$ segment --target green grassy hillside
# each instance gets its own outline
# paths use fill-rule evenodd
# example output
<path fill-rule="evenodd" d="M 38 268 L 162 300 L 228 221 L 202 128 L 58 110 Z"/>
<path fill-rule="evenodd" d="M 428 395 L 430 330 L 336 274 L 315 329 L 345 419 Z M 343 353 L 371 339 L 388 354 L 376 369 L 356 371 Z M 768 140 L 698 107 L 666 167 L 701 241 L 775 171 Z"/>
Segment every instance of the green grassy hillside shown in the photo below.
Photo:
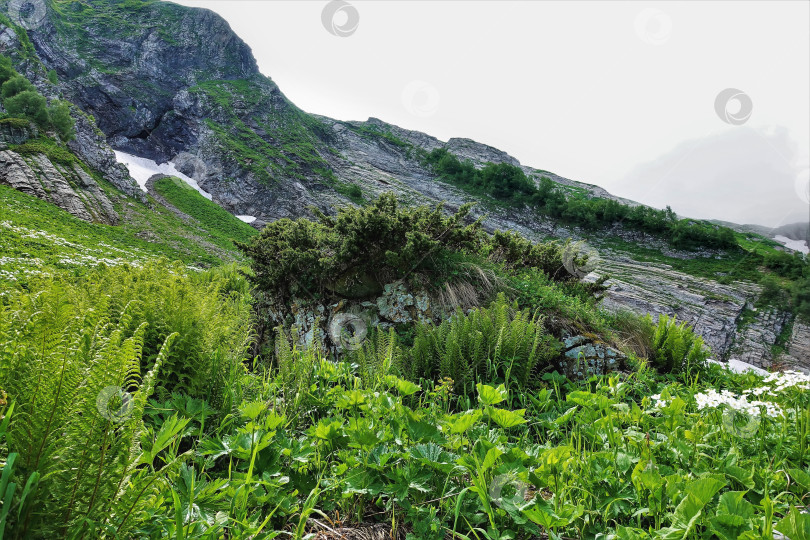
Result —
<path fill-rule="evenodd" d="M 86 269 L 100 265 L 141 264 L 153 259 L 164 258 L 196 267 L 207 267 L 244 259 L 236 250 L 232 240 L 247 240 L 255 230 L 196 193 L 179 195 L 168 193 L 170 199 L 200 219 L 186 222 L 165 208 L 154 203 L 146 205 L 130 199 L 118 198 L 117 211 L 125 217 L 124 224 L 117 226 L 87 223 L 48 203 L 5 186 L 0 186 L 0 243 L 3 247 L 0 257 L 0 274 L 3 280 L 25 281 L 32 275 L 57 272 L 84 273 Z M 104 186 L 114 195 L 113 188 Z"/>
<path fill-rule="evenodd" d="M 232 241 L 246 242 L 258 233 L 253 227 L 239 219 L 215 203 L 205 198 L 195 189 L 181 180 L 174 178 L 163 178 L 154 183 L 155 190 L 180 211 L 194 218 L 211 236 L 216 238 L 220 246 L 233 246 Z"/>

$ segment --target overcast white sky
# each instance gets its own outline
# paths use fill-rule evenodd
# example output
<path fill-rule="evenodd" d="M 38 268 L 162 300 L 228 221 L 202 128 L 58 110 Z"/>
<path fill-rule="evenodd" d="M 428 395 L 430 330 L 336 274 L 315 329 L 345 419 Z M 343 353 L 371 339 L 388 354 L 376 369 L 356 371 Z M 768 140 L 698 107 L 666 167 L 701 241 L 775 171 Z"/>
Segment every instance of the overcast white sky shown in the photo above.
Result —
<path fill-rule="evenodd" d="M 340 37 L 327 30 L 322 17 L 327 1 L 179 0 L 181 4 L 212 9 L 224 17 L 253 50 L 262 72 L 272 78 L 289 98 L 306 111 L 344 120 L 363 120 L 371 116 L 441 138 L 468 137 L 507 151 L 525 164 L 607 188 L 614 193 L 660 207 L 669 203 L 679 214 L 769 225 L 808 220 L 810 213 L 805 184 L 810 166 L 810 1 L 637 2 L 465 1 L 352 1 L 328 20 L 351 35 Z M 753 107 L 749 119 L 738 126 L 723 122 L 714 108 L 717 95 L 729 87 L 746 93 Z M 739 116 L 740 102 L 731 100 L 727 112 Z"/>

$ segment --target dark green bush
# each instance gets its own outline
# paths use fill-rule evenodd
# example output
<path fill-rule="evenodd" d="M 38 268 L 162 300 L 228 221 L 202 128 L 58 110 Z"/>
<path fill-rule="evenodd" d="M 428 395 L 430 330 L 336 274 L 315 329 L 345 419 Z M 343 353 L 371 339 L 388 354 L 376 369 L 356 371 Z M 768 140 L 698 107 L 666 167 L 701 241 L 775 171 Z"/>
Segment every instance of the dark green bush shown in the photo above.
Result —
<path fill-rule="evenodd" d="M 792 300 L 794 312 L 802 316 L 807 320 L 810 320 L 810 274 L 808 276 L 796 282 L 793 287 L 792 296 Z"/>
<path fill-rule="evenodd" d="M 31 84 L 29 80 L 20 75 L 15 75 L 5 82 L 4 82 L 0 88 L 0 93 L 4 100 L 22 93 L 29 91 L 36 92 L 36 88 Z"/>
<path fill-rule="evenodd" d="M 46 98 L 34 91 L 27 90 L 19 93 L 11 97 L 5 99 L 4 104 L 5 108 L 10 114 L 23 116 L 32 120 L 41 127 L 46 127 L 49 123 L 49 117 Z"/>
<path fill-rule="evenodd" d="M 42 129 L 53 128 L 63 141 L 70 141 L 75 135 L 74 126 L 75 122 L 71 116 L 69 102 L 55 100 L 49 108 L 46 98 L 40 95 L 32 83 L 14 70 L 10 58 L 0 55 L 0 93 L 4 106 L 9 114 L 33 121 Z M 58 82 L 55 78 L 56 74 L 51 70 L 48 75 L 49 80 L 54 84 Z"/>
<path fill-rule="evenodd" d="M 61 101 L 56 101 L 50 106 L 49 113 L 51 123 L 58 134 L 63 141 L 68 141 L 74 138 L 75 134 L 74 127 L 74 121 L 70 114 L 70 108 L 67 102 Z"/>
<path fill-rule="evenodd" d="M 352 184 L 347 190 L 347 194 L 350 198 L 354 200 L 358 199 L 362 199 L 362 191 L 360 187 L 356 184 Z"/>
<path fill-rule="evenodd" d="M 467 187 L 479 192 L 488 194 L 500 200 L 518 199 L 532 194 L 535 189 L 534 185 L 525 175 L 519 167 L 504 163 L 497 164 L 491 163 L 486 164 L 481 170 L 476 170 L 471 162 L 461 162 L 444 148 L 437 148 L 425 156 L 425 162 L 433 167 L 434 171 L 447 181 Z"/>
<path fill-rule="evenodd" d="M 5 56 L 0 55 L 0 85 L 1 85 L 13 77 L 17 74 L 16 70 L 13 67 L 10 58 Z"/>
<path fill-rule="evenodd" d="M 479 224 L 464 225 L 463 221 L 470 208 L 465 206 L 452 216 L 445 217 L 441 207 L 408 209 L 400 208 L 394 194 L 385 194 L 365 208 L 342 208 L 334 219 L 320 214 L 320 221 L 282 219 L 270 224 L 252 242 L 238 246 L 252 258 L 253 280 L 259 289 L 284 302 L 295 292 L 321 294 L 331 291 L 351 295 L 365 296 L 380 291 L 381 284 L 418 274 L 436 277 L 439 261 L 451 252 L 474 248 L 480 244 Z"/>

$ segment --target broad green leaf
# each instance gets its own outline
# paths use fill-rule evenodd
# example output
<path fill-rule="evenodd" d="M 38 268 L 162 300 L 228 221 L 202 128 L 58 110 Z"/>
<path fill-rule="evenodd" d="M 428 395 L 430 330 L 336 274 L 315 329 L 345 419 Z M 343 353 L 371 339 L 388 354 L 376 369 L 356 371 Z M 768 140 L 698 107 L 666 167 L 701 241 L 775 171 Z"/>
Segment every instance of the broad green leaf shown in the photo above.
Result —
<path fill-rule="evenodd" d="M 791 507 L 790 512 L 776 525 L 775 529 L 785 535 L 791 540 L 810 540 L 810 514 L 801 513 L 796 507 Z"/>
<path fill-rule="evenodd" d="M 407 423 L 407 430 L 408 434 L 412 440 L 417 442 L 430 441 L 439 441 L 443 439 L 435 424 L 426 421 L 409 419 Z"/>
<path fill-rule="evenodd" d="M 746 519 L 754 515 L 754 506 L 743 498 L 747 492 L 741 491 L 730 491 L 720 495 L 717 513 L 718 515 L 725 514 L 735 516 L 739 516 Z"/>
<path fill-rule="evenodd" d="M 696 524 L 700 516 L 705 505 L 698 497 L 691 493 L 687 493 L 686 495 L 677 506 L 673 515 L 673 523 L 685 531 L 684 539 Z"/>
<path fill-rule="evenodd" d="M 753 472 L 734 465 L 729 465 L 724 469 L 727 476 L 736 481 L 741 485 L 748 489 L 752 489 L 756 486 L 753 477 Z"/>
<path fill-rule="evenodd" d="M 523 509 L 523 513 L 528 519 L 541 526 L 547 529 L 567 526 L 582 515 L 584 511 L 583 506 L 564 505 L 555 511 L 554 506 L 550 501 L 546 501 L 539 497 L 534 505 Z"/>
<path fill-rule="evenodd" d="M 658 491 L 665 481 L 658 471 L 655 465 L 646 461 L 639 461 L 631 475 L 631 480 L 639 491 L 642 487 L 650 491 Z"/>
<path fill-rule="evenodd" d="M 641 529 L 619 526 L 616 530 L 614 535 L 608 537 L 617 540 L 643 540 L 649 538 L 649 535 Z"/>
<path fill-rule="evenodd" d="M 503 402 L 507 396 L 507 392 L 503 384 L 499 385 L 497 388 L 479 383 L 476 386 L 479 396 L 479 402 L 486 406 L 491 406 Z"/>
<path fill-rule="evenodd" d="M 473 410 L 462 413 L 453 416 L 449 428 L 451 433 L 456 434 L 465 432 L 478 422 L 482 416 L 482 412 L 479 410 Z"/>
<path fill-rule="evenodd" d="M 567 423 L 575 414 L 579 407 L 575 405 L 569 409 L 559 417 L 554 420 L 555 424 L 561 426 Z"/>
<path fill-rule="evenodd" d="M 322 419 L 316 427 L 314 433 L 317 438 L 328 441 L 333 441 L 341 437 L 343 433 L 343 426 L 342 422 L 337 420 L 333 421 L 329 421 L 329 419 Z"/>
<path fill-rule="evenodd" d="M 336 406 L 342 408 L 357 408 L 366 403 L 366 396 L 362 390 L 354 389 L 347 391 L 340 397 L 336 403 Z"/>
<path fill-rule="evenodd" d="M 374 446 L 381 441 L 377 431 L 366 426 L 361 425 L 361 426 L 353 428 L 348 430 L 352 440 L 363 448 L 369 448 Z"/>
<path fill-rule="evenodd" d="M 616 468 L 618 472 L 624 473 L 628 470 L 633 466 L 633 458 L 627 454 L 623 452 L 618 452 L 616 456 Z"/>
<path fill-rule="evenodd" d="M 686 495 L 677 506 L 673 515 L 673 524 L 676 528 L 684 530 L 683 538 L 687 538 L 697 524 L 702 514 L 703 509 L 714 496 L 725 484 L 725 482 L 713 477 L 704 477 L 692 481 L 686 486 L 685 491 Z"/>
<path fill-rule="evenodd" d="M 545 466 L 553 468 L 556 467 L 569 458 L 573 450 L 573 448 L 569 446 L 559 446 L 546 450 L 541 457 L 541 461 Z"/>
<path fill-rule="evenodd" d="M 494 447 L 489 449 L 487 453 L 481 466 L 482 471 L 485 471 L 489 469 L 495 464 L 497 460 L 503 453 L 498 447 Z"/>
<path fill-rule="evenodd" d="M 687 534 L 685 530 L 681 528 L 673 527 L 667 527 L 659 530 L 655 537 L 658 540 L 682 540 L 687 538 Z"/>
<path fill-rule="evenodd" d="M 512 411 L 504 409 L 499 409 L 489 408 L 487 412 L 490 418 L 498 424 L 501 428 L 507 429 L 526 423 L 524 416 L 525 414 L 525 409 Z"/>
<path fill-rule="evenodd" d="M 802 470 L 798 469 L 790 469 L 789 473 L 794 482 L 800 485 L 806 492 L 810 492 L 810 474 Z"/>
<path fill-rule="evenodd" d="M 265 403 L 260 401 L 256 401 L 254 402 L 250 402 L 243 405 L 240 410 L 243 416 L 248 418 L 251 420 L 255 420 L 261 413 L 265 408 Z"/>
<path fill-rule="evenodd" d="M 710 528 L 717 536 L 723 540 L 737 540 L 740 534 L 750 529 L 750 521 L 738 516 L 724 514 L 713 517 L 709 522 Z"/>
<path fill-rule="evenodd" d="M 725 480 L 712 476 L 705 476 L 692 481 L 685 486 L 686 492 L 694 495 L 697 499 L 704 506 L 709 502 L 720 489 L 726 485 Z"/>
<path fill-rule="evenodd" d="M 422 459 L 439 464 L 443 451 L 442 447 L 434 443 L 431 442 L 426 444 L 419 444 L 411 448 L 409 452 L 411 456 L 417 459 Z"/>
<path fill-rule="evenodd" d="M 575 391 L 570 393 L 566 396 L 566 400 L 576 404 L 598 410 L 608 409 L 611 405 L 611 400 L 606 396 L 584 391 Z"/>
<path fill-rule="evenodd" d="M 387 375 L 384 379 L 389 388 L 394 388 L 403 396 L 409 396 L 421 390 L 421 386 L 411 382 L 392 375 Z"/>

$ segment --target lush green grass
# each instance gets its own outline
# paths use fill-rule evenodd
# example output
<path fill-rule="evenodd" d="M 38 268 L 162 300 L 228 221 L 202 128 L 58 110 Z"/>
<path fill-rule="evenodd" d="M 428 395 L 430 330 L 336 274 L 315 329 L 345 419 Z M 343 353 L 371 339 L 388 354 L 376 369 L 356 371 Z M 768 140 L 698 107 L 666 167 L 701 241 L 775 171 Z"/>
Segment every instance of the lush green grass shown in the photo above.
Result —
<path fill-rule="evenodd" d="M 227 245 L 228 240 L 233 241 L 247 242 L 258 233 L 256 229 L 236 217 L 215 203 L 205 198 L 192 187 L 179 179 L 173 178 L 164 178 L 155 182 L 155 189 L 173 205 L 182 212 L 194 218 L 212 235 L 217 237 L 220 245 Z"/>
<path fill-rule="evenodd" d="M 119 212 L 126 213 L 127 218 L 123 225 L 115 226 L 87 223 L 51 204 L 5 186 L 0 186 L 0 244 L 3 248 L 0 258 L 0 281 L 14 280 L 26 283 L 32 276 L 66 272 L 76 274 L 86 273 L 89 268 L 101 265 L 139 264 L 162 257 L 195 266 L 213 266 L 226 261 L 243 259 L 236 251 L 230 238 L 220 225 L 213 223 L 210 231 L 200 224 L 186 223 L 158 204 L 152 208 L 130 199 L 116 205 Z M 238 224 L 231 224 L 242 239 L 249 233 Z M 102 181 L 103 185 L 113 197 L 121 196 Z"/>

